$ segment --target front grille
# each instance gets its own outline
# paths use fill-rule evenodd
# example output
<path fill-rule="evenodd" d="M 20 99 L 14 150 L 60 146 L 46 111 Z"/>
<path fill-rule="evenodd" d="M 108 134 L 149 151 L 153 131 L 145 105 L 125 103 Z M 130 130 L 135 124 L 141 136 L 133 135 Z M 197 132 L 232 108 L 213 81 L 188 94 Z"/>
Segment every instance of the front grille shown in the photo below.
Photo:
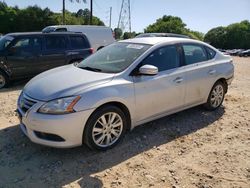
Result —
<path fill-rule="evenodd" d="M 29 97 L 23 93 L 22 93 L 19 100 L 19 106 L 24 113 L 28 111 L 33 105 L 37 103 L 37 101 Z"/>

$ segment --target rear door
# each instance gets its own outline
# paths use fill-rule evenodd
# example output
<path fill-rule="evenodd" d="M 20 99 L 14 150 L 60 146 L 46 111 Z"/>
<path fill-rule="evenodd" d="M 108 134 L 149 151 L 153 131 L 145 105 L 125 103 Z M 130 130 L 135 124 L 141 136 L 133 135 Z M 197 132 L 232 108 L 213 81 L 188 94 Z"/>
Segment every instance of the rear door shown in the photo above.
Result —
<path fill-rule="evenodd" d="M 40 61 L 43 62 L 44 66 L 43 67 L 44 70 L 43 71 L 50 69 L 67 64 L 67 60 L 66 56 L 68 45 L 67 47 L 68 40 L 65 35 L 61 35 L 49 34 L 48 35 L 44 35 L 44 44 L 42 56 L 40 57 Z"/>
<path fill-rule="evenodd" d="M 169 46 L 162 47 L 158 49 L 153 52 L 145 59 L 142 62 L 138 67 L 138 68 L 144 65 L 153 65 L 157 67 L 159 71 L 157 75 L 152 76 L 146 75 L 139 75 L 133 76 L 134 84 L 135 88 L 136 104 L 136 118 L 139 123 L 159 115 L 176 110 L 177 109 L 184 105 L 185 87 L 185 73 L 181 66 L 180 60 L 180 56 L 178 48 L 174 45 L 167 45 Z"/>
<path fill-rule="evenodd" d="M 15 39 L 8 50 L 7 55 L 7 60 L 12 73 L 13 78 L 14 77 L 27 77 L 35 75 L 39 70 L 40 69 L 39 64 L 40 63 L 39 59 L 40 53 L 41 55 L 42 42 L 41 38 L 38 36 L 21 36 L 16 39 Z"/>
<path fill-rule="evenodd" d="M 87 57 L 92 54 L 92 50 L 90 49 L 90 45 L 88 40 L 87 39 L 84 35 L 69 35 L 70 47 L 70 51 L 66 54 L 69 55 L 70 61 L 71 62 L 79 62 Z"/>
<path fill-rule="evenodd" d="M 186 86 L 185 105 L 187 106 L 197 104 L 203 102 L 207 97 L 210 91 L 211 87 L 215 81 L 216 73 L 215 65 L 213 60 L 211 58 L 210 54 L 206 52 L 205 46 L 198 44 L 190 43 L 186 43 L 188 44 L 182 44 L 185 61 L 186 78 L 187 85 Z"/>

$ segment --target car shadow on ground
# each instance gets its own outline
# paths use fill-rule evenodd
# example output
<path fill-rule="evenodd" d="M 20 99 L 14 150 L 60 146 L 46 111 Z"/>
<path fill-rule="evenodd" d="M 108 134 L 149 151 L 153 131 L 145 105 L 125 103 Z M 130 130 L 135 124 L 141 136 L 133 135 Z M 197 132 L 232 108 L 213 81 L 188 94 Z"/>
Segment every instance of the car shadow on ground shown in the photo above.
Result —
<path fill-rule="evenodd" d="M 220 118 L 224 113 L 224 107 L 221 107 L 215 111 L 211 112 L 205 110 L 200 106 L 171 115 L 135 128 L 132 132 L 128 132 L 122 142 L 112 149 L 104 152 L 92 151 L 85 146 L 71 149 L 58 149 L 41 146 L 32 143 L 20 132 L 18 125 L 10 127 L 6 129 L 0 130 L 0 178 L 1 176 L 0 186 L 7 187 L 45 187 L 61 187 L 67 184 L 77 181 L 81 187 L 102 187 L 102 182 L 95 174 L 109 169 L 137 155 L 181 137 L 190 134 L 211 124 Z"/>
<path fill-rule="evenodd" d="M 0 93 L 9 92 L 18 90 L 22 90 L 25 85 L 29 80 L 30 79 L 22 79 L 24 80 L 13 81 L 8 87 L 4 88 L 2 88 L 0 89 Z"/>

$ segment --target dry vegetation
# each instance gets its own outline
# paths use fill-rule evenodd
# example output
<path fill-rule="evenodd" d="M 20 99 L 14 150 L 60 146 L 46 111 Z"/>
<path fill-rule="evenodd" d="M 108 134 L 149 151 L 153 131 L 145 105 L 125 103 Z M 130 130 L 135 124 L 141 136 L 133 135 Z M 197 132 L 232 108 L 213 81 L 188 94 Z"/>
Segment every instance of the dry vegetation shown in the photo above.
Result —
<path fill-rule="evenodd" d="M 139 127 L 126 135 L 124 140 L 114 149 L 104 152 L 91 151 L 85 147 L 70 149 L 55 149 L 33 144 L 20 132 L 18 125 L 18 120 L 15 116 L 16 100 L 24 84 L 16 84 L 10 88 L 0 90 L 0 187 L 151 187 L 183 187 L 190 188 L 194 187 L 205 188 L 216 187 L 220 188 L 241 187 L 250 188 L 250 58 L 234 58 L 235 66 L 235 78 L 224 101 L 224 106 L 214 112 L 205 111 L 202 107 L 196 107 L 158 120 Z"/>

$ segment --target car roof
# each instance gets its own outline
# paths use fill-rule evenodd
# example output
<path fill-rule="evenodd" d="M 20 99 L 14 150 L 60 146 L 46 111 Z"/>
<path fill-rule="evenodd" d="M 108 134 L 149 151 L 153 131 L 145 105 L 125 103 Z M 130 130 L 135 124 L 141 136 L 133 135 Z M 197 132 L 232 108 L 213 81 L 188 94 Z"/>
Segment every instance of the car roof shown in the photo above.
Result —
<path fill-rule="evenodd" d="M 204 44 L 203 43 L 197 40 L 190 39 L 186 38 L 172 37 L 145 37 L 141 38 L 136 38 L 130 39 L 119 41 L 120 42 L 134 43 L 141 44 L 146 44 L 153 45 L 163 43 L 170 43 L 187 42 L 191 42 L 200 43 Z"/>
<path fill-rule="evenodd" d="M 24 36 L 31 35 L 59 35 L 57 34 L 61 35 L 65 35 L 66 33 L 66 35 L 73 34 L 71 35 L 79 34 L 77 35 L 81 34 L 84 35 L 83 33 L 77 32 L 53 32 L 49 33 L 37 32 L 18 32 L 14 33 L 9 33 L 5 35 L 16 36 L 22 36 L 26 35 Z"/>
<path fill-rule="evenodd" d="M 137 38 L 142 37 L 175 37 L 186 38 L 190 38 L 189 36 L 180 34 L 172 33 L 144 33 L 137 35 L 136 38 L 139 37 Z"/>

